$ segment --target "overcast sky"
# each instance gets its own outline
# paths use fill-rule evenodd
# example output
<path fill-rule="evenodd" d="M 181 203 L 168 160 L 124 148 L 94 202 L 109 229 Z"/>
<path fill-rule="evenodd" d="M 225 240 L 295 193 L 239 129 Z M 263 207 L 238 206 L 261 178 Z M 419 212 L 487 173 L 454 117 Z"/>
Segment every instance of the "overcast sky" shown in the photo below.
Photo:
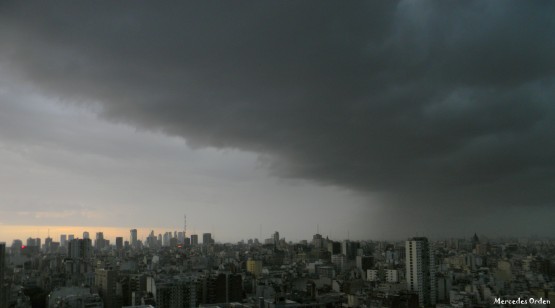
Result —
<path fill-rule="evenodd" d="M 0 225 L 70 226 L 111 227 L 183 228 L 183 215 L 187 213 L 189 233 L 214 232 L 220 241 L 267 237 L 276 230 L 290 240 L 310 238 L 319 225 L 320 233 L 338 239 L 404 238 L 415 235 L 441 236 L 500 235 L 552 235 L 555 228 L 555 6 L 552 2 L 482 1 L 448 2 L 435 1 L 311 2 L 201 2 L 197 3 L 111 2 L 79 2 L 33 3 L 3 1 L 0 7 Z"/>

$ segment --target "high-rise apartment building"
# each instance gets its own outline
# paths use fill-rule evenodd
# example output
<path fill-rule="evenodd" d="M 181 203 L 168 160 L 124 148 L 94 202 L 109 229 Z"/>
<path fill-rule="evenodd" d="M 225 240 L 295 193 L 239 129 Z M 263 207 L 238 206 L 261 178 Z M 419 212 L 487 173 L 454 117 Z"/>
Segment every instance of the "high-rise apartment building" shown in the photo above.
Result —
<path fill-rule="evenodd" d="M 44 251 L 47 252 L 47 253 L 52 251 L 51 247 L 52 245 L 52 238 L 48 237 L 45 240 L 44 247 Z"/>
<path fill-rule="evenodd" d="M 26 242 L 26 247 L 22 247 L 21 253 L 27 256 L 30 256 L 38 254 L 40 250 L 40 238 L 33 238 L 29 237 Z"/>
<path fill-rule="evenodd" d="M 279 233 L 280 232 L 276 231 L 275 232 L 273 235 L 273 243 L 276 247 L 277 246 L 279 245 L 280 235 L 279 237 Z"/>
<path fill-rule="evenodd" d="M 360 247 L 360 243 L 359 242 L 355 242 L 348 240 L 344 240 L 341 244 L 341 248 L 342 252 L 347 258 L 349 260 L 355 260 L 355 259 L 357 255 L 357 251 Z"/>
<path fill-rule="evenodd" d="M 83 259 L 87 259 L 91 257 L 92 255 L 92 244 L 90 239 L 75 239 L 71 241 L 70 241 L 68 245 L 68 256 L 69 258 L 74 260 Z"/>
<path fill-rule="evenodd" d="M 196 298 L 197 290 L 196 286 L 197 282 L 194 278 L 187 276 L 175 276 L 171 279 L 166 281 L 162 281 L 156 284 L 156 307 L 198 307 L 197 299 Z M 202 291 L 198 293 L 202 293 Z"/>
<path fill-rule="evenodd" d="M 203 245 L 210 244 L 214 243 L 213 242 L 212 238 L 211 233 L 204 233 L 203 236 Z"/>
<path fill-rule="evenodd" d="M 323 239 L 322 235 L 317 233 L 318 234 L 313 235 L 312 244 L 314 247 L 314 248 L 318 249 L 322 248 L 323 244 Z"/>
<path fill-rule="evenodd" d="M 26 246 L 33 247 L 40 247 L 41 242 L 40 238 L 32 238 L 30 237 L 27 239 Z"/>
<path fill-rule="evenodd" d="M 356 256 L 356 267 L 363 272 L 366 272 L 367 270 L 372 268 L 374 264 L 374 258 L 371 256 Z"/>
<path fill-rule="evenodd" d="M 136 248 L 137 246 L 137 238 L 138 240 L 137 233 L 137 229 L 131 229 L 130 232 L 130 241 L 131 247 Z"/>
<path fill-rule="evenodd" d="M 190 237 L 191 241 L 191 245 L 198 245 L 198 235 L 196 234 L 192 234 Z"/>
<path fill-rule="evenodd" d="M 434 255 L 433 250 L 431 245 L 425 237 L 416 237 L 406 241 L 405 245 L 406 257 L 406 277 L 408 290 L 417 293 L 419 298 L 419 305 L 422 307 L 434 306 L 436 303 L 437 290 L 436 292 L 436 275 Z"/>
<path fill-rule="evenodd" d="M 116 237 L 116 249 L 121 250 L 123 249 L 123 237 Z"/>
<path fill-rule="evenodd" d="M 159 246 L 158 243 L 157 238 L 155 235 L 153 229 L 146 239 L 146 245 L 150 248 L 156 248 Z"/>
<path fill-rule="evenodd" d="M 162 245 L 165 246 L 170 246 L 170 240 L 172 237 L 172 233 L 170 232 L 165 232 L 163 236 L 163 238 Z"/>
<path fill-rule="evenodd" d="M 340 242 L 336 242 L 329 240 L 331 241 L 327 241 L 327 251 L 331 254 L 340 254 L 342 251 L 342 246 Z"/>
<path fill-rule="evenodd" d="M 23 244 L 21 240 L 15 239 L 17 240 L 13 240 L 11 248 L 11 254 L 14 255 L 21 255 L 22 248 Z"/>
<path fill-rule="evenodd" d="M 242 278 L 241 274 L 223 273 L 211 274 L 197 277 L 196 286 L 196 303 L 195 307 L 201 307 L 205 305 L 213 307 L 217 303 L 241 302 L 243 298 Z M 183 304 L 187 304 L 185 301 Z M 213 306 L 209 304 L 214 304 Z"/>
<path fill-rule="evenodd" d="M 251 258 L 247 261 L 247 272 L 251 273 L 257 278 L 259 278 L 261 276 L 262 272 L 262 264 L 263 264 L 261 260 L 255 260 Z"/>
<path fill-rule="evenodd" d="M 96 234 L 95 245 L 95 249 L 99 250 L 103 249 L 107 246 L 107 242 L 104 238 L 103 232 L 97 232 Z"/>
<path fill-rule="evenodd" d="M 96 269 L 95 274 L 95 285 L 98 290 L 99 294 L 102 298 L 104 303 L 104 307 L 109 308 L 121 307 L 123 302 L 122 295 L 117 287 L 118 277 L 117 271 L 102 269 Z"/>
<path fill-rule="evenodd" d="M 333 265 L 335 270 L 339 273 L 340 273 L 347 269 L 347 257 L 343 254 L 337 254 L 331 256 L 331 262 Z"/>

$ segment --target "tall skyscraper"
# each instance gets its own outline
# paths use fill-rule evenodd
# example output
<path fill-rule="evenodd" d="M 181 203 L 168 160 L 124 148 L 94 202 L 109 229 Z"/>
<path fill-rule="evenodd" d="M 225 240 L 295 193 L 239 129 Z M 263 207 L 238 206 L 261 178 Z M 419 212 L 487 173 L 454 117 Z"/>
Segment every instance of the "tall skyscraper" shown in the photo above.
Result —
<path fill-rule="evenodd" d="M 312 245 L 317 249 L 318 249 L 322 248 L 323 244 L 323 240 L 322 235 L 317 233 L 318 234 L 313 235 Z"/>
<path fill-rule="evenodd" d="M 137 246 L 137 229 L 131 229 L 130 232 L 130 241 L 131 247 L 136 248 Z"/>
<path fill-rule="evenodd" d="M 40 246 L 40 239 L 37 238 L 37 239 L 29 237 L 27 240 L 26 245 L 27 246 L 29 247 Z"/>
<path fill-rule="evenodd" d="M 74 239 L 68 243 L 68 257 L 75 260 L 82 259 L 87 259 L 91 257 L 92 253 L 92 244 L 90 239 Z"/>
<path fill-rule="evenodd" d="M 116 237 L 116 249 L 120 250 L 123 249 L 123 237 Z"/>
<path fill-rule="evenodd" d="M 357 255 L 357 251 L 360 246 L 360 242 L 355 242 L 348 240 L 344 240 L 341 245 L 342 253 L 346 256 L 348 260 L 354 260 Z"/>
<path fill-rule="evenodd" d="M 21 255 L 22 248 L 23 244 L 21 240 L 15 239 L 17 240 L 13 240 L 11 248 L 11 251 L 12 255 Z"/>
<path fill-rule="evenodd" d="M 212 243 L 211 233 L 204 233 L 203 236 L 203 245 L 212 244 L 213 242 Z"/>
<path fill-rule="evenodd" d="M 279 232 L 277 231 L 275 231 L 274 235 L 273 233 L 273 238 L 274 246 L 278 246 L 279 244 L 280 237 L 279 236 Z"/>
<path fill-rule="evenodd" d="M 26 243 L 25 247 L 22 247 L 21 253 L 27 256 L 37 255 L 40 251 L 40 247 L 41 243 L 40 238 L 33 238 L 29 237 L 26 242 Z"/>
<path fill-rule="evenodd" d="M 62 234 L 61 236 L 60 234 L 60 244 L 63 248 L 64 247 L 67 245 L 67 236 L 66 234 Z"/>
<path fill-rule="evenodd" d="M 419 298 L 419 305 L 422 307 L 435 306 L 437 294 L 436 287 L 436 275 L 434 255 L 432 247 L 426 237 L 416 237 L 406 241 L 405 245 L 406 257 L 406 275 L 408 290 L 417 293 Z"/>
<path fill-rule="evenodd" d="M 90 237 L 90 236 L 88 231 L 84 231 L 83 234 L 83 239 L 89 239 Z"/>
<path fill-rule="evenodd" d="M 97 250 L 102 249 L 106 246 L 106 243 L 104 239 L 103 232 L 97 232 L 96 235 L 95 243 L 95 247 Z"/>
<path fill-rule="evenodd" d="M 163 236 L 163 240 L 162 245 L 165 246 L 169 246 L 170 244 L 171 234 L 172 236 L 171 232 L 165 232 Z"/>
<path fill-rule="evenodd" d="M 122 307 L 122 299 L 120 294 L 118 294 L 117 289 L 118 273 L 117 271 L 102 269 L 95 269 L 95 285 L 98 290 L 99 294 L 102 298 L 104 303 L 104 307 L 109 308 Z"/>
<path fill-rule="evenodd" d="M 191 245 L 198 245 L 198 235 L 196 234 L 192 234 L 190 238 L 191 240 Z"/>
<path fill-rule="evenodd" d="M 158 246 L 158 242 L 153 230 L 152 230 L 148 237 L 146 239 L 146 243 L 147 247 L 152 248 L 157 248 Z"/>
<path fill-rule="evenodd" d="M 44 250 L 44 251 L 48 253 L 49 252 L 51 252 L 52 240 L 52 238 L 48 237 L 45 239 Z"/>

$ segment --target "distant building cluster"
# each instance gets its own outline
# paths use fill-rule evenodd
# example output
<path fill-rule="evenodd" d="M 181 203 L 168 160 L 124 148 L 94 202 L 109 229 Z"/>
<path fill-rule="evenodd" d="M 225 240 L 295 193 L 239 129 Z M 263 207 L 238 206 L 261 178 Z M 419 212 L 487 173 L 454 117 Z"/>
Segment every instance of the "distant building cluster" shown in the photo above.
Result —
<path fill-rule="evenodd" d="M 544 305 L 555 303 L 555 241 L 536 239 L 488 239 L 475 235 L 468 239 L 455 239 L 432 241 L 424 237 L 415 237 L 400 242 L 336 240 L 316 234 L 311 239 L 296 243 L 288 242 L 276 232 L 265 240 L 251 239 L 232 244 L 216 243 L 210 233 L 202 233 L 202 244 L 195 233 L 187 237 L 185 232 L 150 233 L 142 242 L 138 237 L 137 230 L 132 228 L 126 241 L 122 235 L 112 243 L 99 231 L 92 240 L 86 231 L 80 239 L 70 234 L 60 235 L 60 240 L 29 238 L 24 242 L 15 239 L 10 247 L 0 242 L 0 307 L 101 307 L 108 308 L 131 307 L 424 307 L 490 307 L 513 303 Z"/>

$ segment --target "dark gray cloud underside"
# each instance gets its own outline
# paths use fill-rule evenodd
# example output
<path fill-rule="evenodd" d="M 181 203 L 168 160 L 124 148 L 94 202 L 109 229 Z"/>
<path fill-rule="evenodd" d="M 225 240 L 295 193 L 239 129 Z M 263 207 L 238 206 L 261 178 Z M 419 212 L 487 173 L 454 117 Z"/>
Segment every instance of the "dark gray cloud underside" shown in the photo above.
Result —
<path fill-rule="evenodd" d="M 1 56 L 14 74 L 31 81 L 41 89 L 64 100 L 102 103 L 105 118 L 184 137 L 193 145 L 243 149 L 269 156 L 272 169 L 279 176 L 307 179 L 366 192 L 383 193 L 390 204 L 438 206 L 503 206 L 552 205 L 555 198 L 555 122 L 553 101 L 555 97 L 555 33 L 554 4 L 550 2 L 471 2 L 382 1 L 378 2 L 291 2 L 163 4 L 52 3 L 31 7 L 17 2 L 4 3 L 0 15 Z"/>

